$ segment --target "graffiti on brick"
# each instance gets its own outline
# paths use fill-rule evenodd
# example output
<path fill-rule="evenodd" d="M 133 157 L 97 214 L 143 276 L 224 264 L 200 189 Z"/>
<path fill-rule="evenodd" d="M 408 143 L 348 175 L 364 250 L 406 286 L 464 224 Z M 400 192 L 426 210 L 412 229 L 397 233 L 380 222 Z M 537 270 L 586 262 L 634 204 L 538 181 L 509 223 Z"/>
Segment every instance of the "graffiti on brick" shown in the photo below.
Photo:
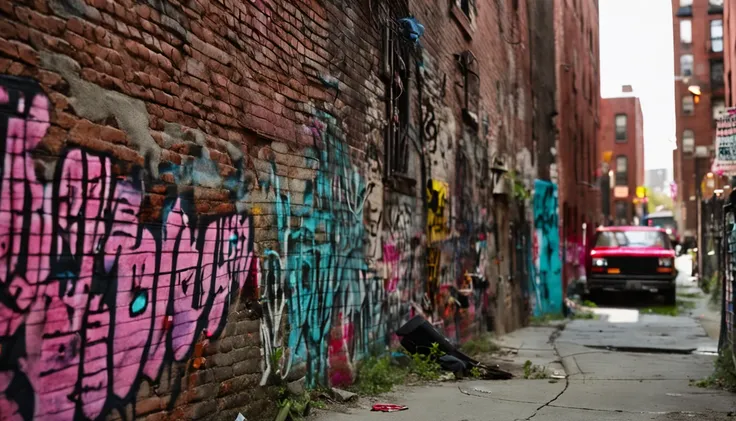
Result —
<path fill-rule="evenodd" d="M 559 218 L 557 185 L 546 180 L 535 180 L 533 203 L 534 226 L 533 245 L 532 289 L 534 293 L 534 312 L 535 316 L 558 313 L 562 311 L 562 301 L 563 297 L 562 290 L 559 227 Z"/>
<path fill-rule="evenodd" d="M 382 311 L 386 293 L 381 278 L 367 265 L 363 245 L 367 235 L 363 217 L 367 199 L 373 188 L 351 162 L 347 146 L 335 118 L 328 114 L 320 114 L 305 128 L 314 139 L 316 145 L 306 152 L 307 159 L 316 160 L 318 165 L 315 177 L 306 181 L 303 206 L 293 206 L 275 177 L 268 187 L 274 193 L 280 250 L 267 250 L 268 265 L 279 271 L 272 274 L 268 268 L 263 275 L 264 300 L 273 306 L 284 297 L 289 328 L 288 336 L 276 343 L 278 325 L 284 306 L 269 308 L 262 334 L 268 337 L 271 342 L 264 357 L 267 370 L 274 371 L 275 355 L 280 359 L 278 366 L 292 371 L 297 366 L 304 367 L 309 385 L 345 384 L 354 381 L 354 363 L 368 353 L 373 344 L 385 343 L 386 334 Z M 294 219 L 299 221 L 297 227 L 291 224 Z"/>
<path fill-rule="evenodd" d="M 51 181 L 38 179 L 32 154 L 50 127 L 50 102 L 35 81 L 0 76 L 0 253 L 0 412 L 7 420 L 74 420 L 101 419 L 114 410 L 135 402 L 136 392 L 142 381 L 156 381 L 168 365 L 188 360 L 197 341 L 217 337 L 223 329 L 230 304 L 249 278 L 252 249 L 252 229 L 250 217 L 244 214 L 198 215 L 194 210 L 193 196 L 178 192 L 174 186 L 158 198 L 146 192 L 140 168 L 131 168 L 123 175 L 113 158 L 78 148 L 67 148 L 58 158 Z"/>
<path fill-rule="evenodd" d="M 449 233 L 448 216 L 449 209 L 447 209 L 448 192 L 449 188 L 447 183 L 435 180 L 428 180 L 427 185 L 427 206 L 428 212 L 427 221 L 428 237 L 430 243 L 438 242 L 445 239 Z"/>

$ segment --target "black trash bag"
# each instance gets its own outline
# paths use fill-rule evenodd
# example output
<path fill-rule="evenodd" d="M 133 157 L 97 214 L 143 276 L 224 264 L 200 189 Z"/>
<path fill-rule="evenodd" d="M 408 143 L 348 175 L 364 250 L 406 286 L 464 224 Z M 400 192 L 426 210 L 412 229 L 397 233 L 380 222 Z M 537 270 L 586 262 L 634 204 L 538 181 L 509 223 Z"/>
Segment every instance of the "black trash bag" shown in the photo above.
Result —
<path fill-rule="evenodd" d="M 443 370 L 448 371 L 454 373 L 464 373 L 470 369 L 469 364 L 451 355 L 442 355 L 438 360 L 440 365 Z"/>

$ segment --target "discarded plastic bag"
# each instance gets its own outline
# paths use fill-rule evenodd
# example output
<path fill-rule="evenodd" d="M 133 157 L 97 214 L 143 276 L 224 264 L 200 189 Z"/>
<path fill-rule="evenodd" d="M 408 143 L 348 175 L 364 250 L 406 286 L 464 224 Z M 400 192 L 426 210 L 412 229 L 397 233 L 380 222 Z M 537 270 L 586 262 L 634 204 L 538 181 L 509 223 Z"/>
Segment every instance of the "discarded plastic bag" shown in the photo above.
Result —
<path fill-rule="evenodd" d="M 372 407 L 371 411 L 390 412 L 396 412 L 406 410 L 410 409 L 408 407 L 403 405 L 389 404 L 374 404 Z"/>

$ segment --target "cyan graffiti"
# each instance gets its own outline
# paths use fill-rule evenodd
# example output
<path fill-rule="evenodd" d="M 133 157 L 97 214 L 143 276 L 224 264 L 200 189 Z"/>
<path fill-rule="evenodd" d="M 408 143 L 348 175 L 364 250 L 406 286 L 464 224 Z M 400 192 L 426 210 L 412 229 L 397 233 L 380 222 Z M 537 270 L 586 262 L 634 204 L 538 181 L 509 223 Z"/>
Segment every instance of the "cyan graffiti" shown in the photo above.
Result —
<path fill-rule="evenodd" d="M 351 163 L 348 150 L 334 117 L 321 113 L 307 129 L 314 136 L 315 146 L 307 151 L 307 159 L 316 159 L 319 163 L 314 180 L 308 180 L 304 195 L 304 205 L 292 206 L 288 194 L 283 193 L 275 175 L 268 187 L 274 191 L 279 244 L 282 250 L 268 252 L 264 278 L 265 300 L 269 302 L 268 311 L 273 317 L 283 311 L 283 305 L 278 300 L 285 296 L 288 316 L 289 332 L 282 355 L 289 362 L 279 362 L 285 369 L 306 364 L 307 383 L 312 386 L 353 382 L 352 362 L 367 354 L 375 343 L 385 343 L 386 334 L 385 325 L 381 320 L 385 296 L 382 280 L 368 267 L 364 253 L 364 243 L 368 235 L 364 223 L 364 210 L 367 198 L 372 188 Z M 299 220 L 298 226 L 290 226 L 293 219 Z M 277 324 L 267 329 L 273 331 L 279 329 Z M 275 347 L 280 345 L 272 341 L 268 346 Z"/>
<path fill-rule="evenodd" d="M 533 245 L 532 286 L 535 295 L 534 316 L 558 313 L 562 312 L 562 302 L 563 298 L 561 273 L 562 269 L 559 253 L 560 248 L 559 227 L 558 195 L 556 184 L 543 180 L 535 180 L 533 203 L 534 227 Z"/>

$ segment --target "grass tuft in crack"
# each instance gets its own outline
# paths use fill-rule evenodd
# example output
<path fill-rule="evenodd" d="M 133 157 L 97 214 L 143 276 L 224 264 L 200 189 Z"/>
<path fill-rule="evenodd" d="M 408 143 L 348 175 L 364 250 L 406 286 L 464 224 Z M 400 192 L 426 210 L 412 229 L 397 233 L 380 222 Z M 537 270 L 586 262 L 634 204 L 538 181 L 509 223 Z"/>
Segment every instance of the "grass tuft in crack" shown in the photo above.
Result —
<path fill-rule="evenodd" d="M 359 365 L 357 375 L 356 388 L 359 393 L 367 395 L 374 395 L 391 391 L 395 385 L 402 384 L 407 373 L 406 369 L 393 365 L 390 356 L 377 357 L 373 356 L 363 360 Z"/>
<path fill-rule="evenodd" d="M 476 355 L 489 353 L 493 353 L 497 352 L 500 348 L 493 340 L 493 335 L 489 333 L 482 334 L 478 337 L 468 341 L 461 346 L 462 351 L 469 355 Z"/>
<path fill-rule="evenodd" d="M 441 367 L 438 361 L 438 359 L 444 355 L 444 352 L 439 349 L 439 343 L 433 343 L 427 355 L 423 355 L 418 353 L 412 355 L 412 363 L 410 367 L 410 371 L 421 379 L 424 380 L 437 380 L 441 374 Z"/>
<path fill-rule="evenodd" d="M 528 359 L 524 364 L 523 368 L 524 372 L 524 379 L 546 379 L 548 376 L 545 367 L 539 366 L 540 365 L 535 365 Z"/>

